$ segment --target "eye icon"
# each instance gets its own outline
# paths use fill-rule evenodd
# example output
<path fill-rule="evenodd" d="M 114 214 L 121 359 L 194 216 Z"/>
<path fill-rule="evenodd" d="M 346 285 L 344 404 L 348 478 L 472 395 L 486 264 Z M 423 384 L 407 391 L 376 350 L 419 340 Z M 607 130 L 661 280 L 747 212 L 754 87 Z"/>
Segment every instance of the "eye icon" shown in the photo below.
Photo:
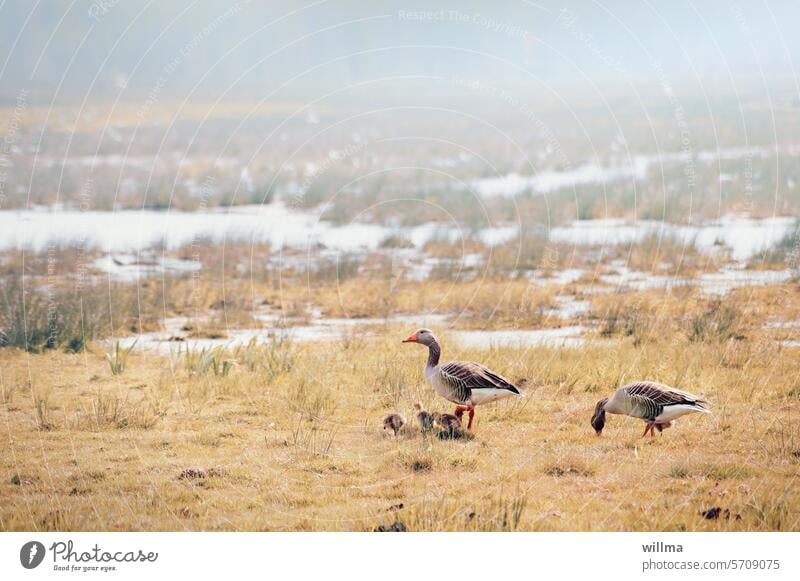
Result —
<path fill-rule="evenodd" d="M 20 561 L 23 567 L 27 569 L 33 569 L 40 565 L 45 556 L 45 548 L 43 544 L 37 541 L 30 541 L 23 545 L 20 551 Z"/>

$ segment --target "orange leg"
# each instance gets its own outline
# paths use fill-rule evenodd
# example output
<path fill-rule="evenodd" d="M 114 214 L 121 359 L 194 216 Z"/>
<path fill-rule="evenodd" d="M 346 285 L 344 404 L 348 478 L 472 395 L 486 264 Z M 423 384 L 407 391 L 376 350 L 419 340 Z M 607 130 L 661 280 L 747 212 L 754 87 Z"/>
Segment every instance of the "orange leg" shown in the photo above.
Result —
<path fill-rule="evenodd" d="M 454 413 L 456 417 L 460 420 L 461 420 L 464 413 L 464 412 L 468 410 L 468 406 L 465 406 L 457 405 Z"/>
<path fill-rule="evenodd" d="M 470 406 L 468 409 L 469 415 L 469 417 L 467 429 L 471 431 L 472 427 L 473 419 L 475 414 L 475 410 L 474 406 Z"/>
<path fill-rule="evenodd" d="M 649 423 L 646 423 L 645 429 L 642 435 L 642 437 L 644 437 L 650 432 L 652 436 L 653 425 Z"/>

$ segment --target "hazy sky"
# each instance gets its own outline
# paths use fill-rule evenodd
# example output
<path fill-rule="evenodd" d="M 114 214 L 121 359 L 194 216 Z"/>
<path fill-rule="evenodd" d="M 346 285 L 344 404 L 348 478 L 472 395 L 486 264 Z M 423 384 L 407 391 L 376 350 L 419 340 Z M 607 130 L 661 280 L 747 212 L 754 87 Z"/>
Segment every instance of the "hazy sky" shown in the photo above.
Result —
<path fill-rule="evenodd" d="M 800 20 L 800 2 L 793 0 L 674 0 L 534 1 L 350 0 L 284 1 L 259 2 L 94 0 L 9 0 L 0 5 L 0 96 L 9 100 L 22 88 L 31 90 L 36 98 L 129 95 L 136 99 L 157 89 L 160 95 L 237 96 L 257 96 L 285 83 L 288 95 L 385 77 L 464 77 L 548 83 L 598 81 L 618 83 L 665 79 L 795 79 L 800 68 L 800 38 L 795 29 Z"/>

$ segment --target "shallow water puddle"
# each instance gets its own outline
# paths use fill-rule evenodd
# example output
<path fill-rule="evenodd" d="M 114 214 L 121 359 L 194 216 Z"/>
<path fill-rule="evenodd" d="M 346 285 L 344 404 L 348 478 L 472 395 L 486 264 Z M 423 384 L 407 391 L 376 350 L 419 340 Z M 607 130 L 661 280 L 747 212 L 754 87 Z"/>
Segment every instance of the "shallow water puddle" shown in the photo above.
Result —
<path fill-rule="evenodd" d="M 269 327 L 252 329 L 229 329 L 224 331 L 224 338 L 191 338 L 184 329 L 191 321 L 186 318 L 174 318 L 164 321 L 165 331 L 140 334 L 119 339 L 121 346 L 126 347 L 136 342 L 137 348 L 164 353 L 192 350 L 212 349 L 222 347 L 229 349 L 246 346 L 252 341 L 259 344 L 288 340 L 298 342 L 323 341 L 334 341 L 359 333 L 375 332 L 377 327 L 384 327 L 388 324 L 406 324 L 412 330 L 422 326 L 433 326 L 443 329 L 451 315 L 433 314 L 429 315 L 404 315 L 383 319 L 361 319 L 329 318 L 314 319 L 309 323 L 281 324 L 278 317 L 266 316 L 259 317 L 262 321 L 275 323 Z M 589 330 L 583 326 L 568 326 L 554 329 L 512 330 L 446 330 L 443 334 L 465 347 L 489 348 L 502 346 L 519 347 L 532 347 L 541 345 L 571 347 L 582 346 L 587 340 L 581 336 Z M 106 342 L 111 345 L 113 339 Z"/>
<path fill-rule="evenodd" d="M 682 225 L 649 220 L 636 221 L 632 223 L 622 219 L 578 220 L 569 225 L 554 227 L 550 232 L 550 241 L 573 245 L 593 245 L 597 246 L 630 245 L 652 236 L 673 239 L 686 246 L 694 246 L 702 251 L 711 252 L 722 246 L 730 248 L 732 259 L 738 261 L 746 260 L 770 249 L 790 234 L 797 223 L 796 218 L 787 216 L 758 219 L 735 216 L 725 216 L 718 220 L 698 225 Z"/>
<path fill-rule="evenodd" d="M 589 313 L 591 309 L 591 302 L 584 300 L 577 300 L 575 296 L 571 295 L 559 295 L 553 298 L 556 302 L 557 306 L 546 310 L 545 313 L 548 316 L 554 316 L 564 320 L 571 320 Z"/>
<path fill-rule="evenodd" d="M 533 347 L 537 346 L 578 347 L 583 346 L 588 340 L 581 336 L 588 331 L 587 327 L 576 325 L 550 329 L 520 330 L 498 330 L 452 331 L 449 334 L 456 342 L 465 347 L 473 347 L 487 349 L 501 347 Z"/>
<path fill-rule="evenodd" d="M 625 267 L 618 267 L 616 273 L 600 275 L 598 279 L 620 290 L 643 290 L 657 288 L 672 288 L 690 286 L 698 286 L 703 293 L 711 295 L 723 295 L 734 289 L 751 286 L 777 285 L 792 279 L 794 273 L 788 269 L 776 271 L 764 270 L 750 270 L 734 265 L 730 265 L 715 273 L 705 273 L 695 278 L 656 275 L 646 272 L 629 270 Z"/>
<path fill-rule="evenodd" d="M 532 175 L 521 175 L 516 172 L 473 180 L 470 186 L 482 197 L 502 196 L 513 197 L 526 192 L 545 194 L 589 184 L 601 185 L 617 181 L 639 181 L 645 178 L 650 170 L 659 171 L 662 164 L 687 163 L 693 158 L 702 163 L 709 164 L 722 160 L 726 161 L 753 158 L 763 158 L 777 152 L 757 147 L 739 147 L 691 152 L 664 152 L 653 154 L 644 153 L 612 156 L 605 165 L 597 161 L 587 161 L 575 166 L 562 169 L 549 168 L 540 170 Z M 795 154 L 793 146 L 785 149 L 784 154 Z"/>
<path fill-rule="evenodd" d="M 163 274 L 177 274 L 197 271 L 202 268 L 202 264 L 198 261 L 173 258 L 162 256 L 158 257 L 152 256 L 139 256 L 128 254 L 112 254 L 97 259 L 94 263 L 95 268 L 116 280 L 128 282 L 134 282 L 145 277 Z"/>
<path fill-rule="evenodd" d="M 70 244 L 95 246 L 107 252 L 134 252 L 164 243 L 168 249 L 174 249 L 204 239 L 220 242 L 227 240 L 269 243 L 274 248 L 313 248 L 321 246 L 342 251 L 375 250 L 386 239 L 399 236 L 408 239 L 417 249 L 434 239 L 444 239 L 454 243 L 471 235 L 471 230 L 435 223 L 424 224 L 409 228 L 396 228 L 374 224 L 355 222 L 339 226 L 321 219 L 320 211 L 303 211 L 291 208 L 278 201 L 267 205 L 220 208 L 202 212 L 158 211 L 153 210 L 87 211 L 48 209 L 0 211 L 0 250 L 19 248 L 44 249 L 50 244 Z M 518 231 L 516 226 L 485 227 L 477 232 L 478 238 L 488 246 L 501 244 L 515 237 Z"/>

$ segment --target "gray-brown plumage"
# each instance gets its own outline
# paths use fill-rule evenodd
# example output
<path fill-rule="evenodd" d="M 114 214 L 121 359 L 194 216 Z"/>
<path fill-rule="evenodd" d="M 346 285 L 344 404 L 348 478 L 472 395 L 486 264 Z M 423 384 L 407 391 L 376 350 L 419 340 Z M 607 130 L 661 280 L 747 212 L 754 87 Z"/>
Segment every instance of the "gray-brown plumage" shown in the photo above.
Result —
<path fill-rule="evenodd" d="M 396 437 L 398 432 L 405 424 L 406 420 L 402 414 L 397 413 L 393 413 L 386 416 L 383 421 L 383 429 L 391 429 Z"/>
<path fill-rule="evenodd" d="M 445 413 L 433 412 L 431 415 L 434 422 L 437 425 L 452 436 L 460 432 L 462 428 L 461 420 L 456 415 Z"/>
<path fill-rule="evenodd" d="M 434 421 L 431 413 L 427 411 L 423 408 L 422 404 L 418 402 L 413 405 L 416 411 L 415 416 L 421 431 L 425 433 L 429 432 L 432 429 Z"/>
<path fill-rule="evenodd" d="M 440 364 L 441 347 L 430 329 L 420 329 L 404 340 L 403 343 L 417 343 L 427 346 L 429 350 L 428 359 L 424 369 L 425 377 L 437 394 L 451 402 L 456 404 L 455 414 L 460 417 L 467 411 L 470 418 L 466 429 L 471 429 L 476 406 L 512 396 L 521 396 L 519 389 L 508 380 L 480 363 L 469 361 L 455 361 Z"/>
<path fill-rule="evenodd" d="M 702 405 L 708 402 L 694 395 L 653 381 L 637 381 L 619 388 L 613 395 L 598 402 L 590 422 L 598 436 L 602 433 L 605 423 L 605 412 L 626 415 L 643 420 L 646 424 L 644 434 L 650 433 L 652 437 L 656 428 L 660 432 L 670 427 L 675 419 L 692 412 L 711 413 L 711 411 Z"/>

